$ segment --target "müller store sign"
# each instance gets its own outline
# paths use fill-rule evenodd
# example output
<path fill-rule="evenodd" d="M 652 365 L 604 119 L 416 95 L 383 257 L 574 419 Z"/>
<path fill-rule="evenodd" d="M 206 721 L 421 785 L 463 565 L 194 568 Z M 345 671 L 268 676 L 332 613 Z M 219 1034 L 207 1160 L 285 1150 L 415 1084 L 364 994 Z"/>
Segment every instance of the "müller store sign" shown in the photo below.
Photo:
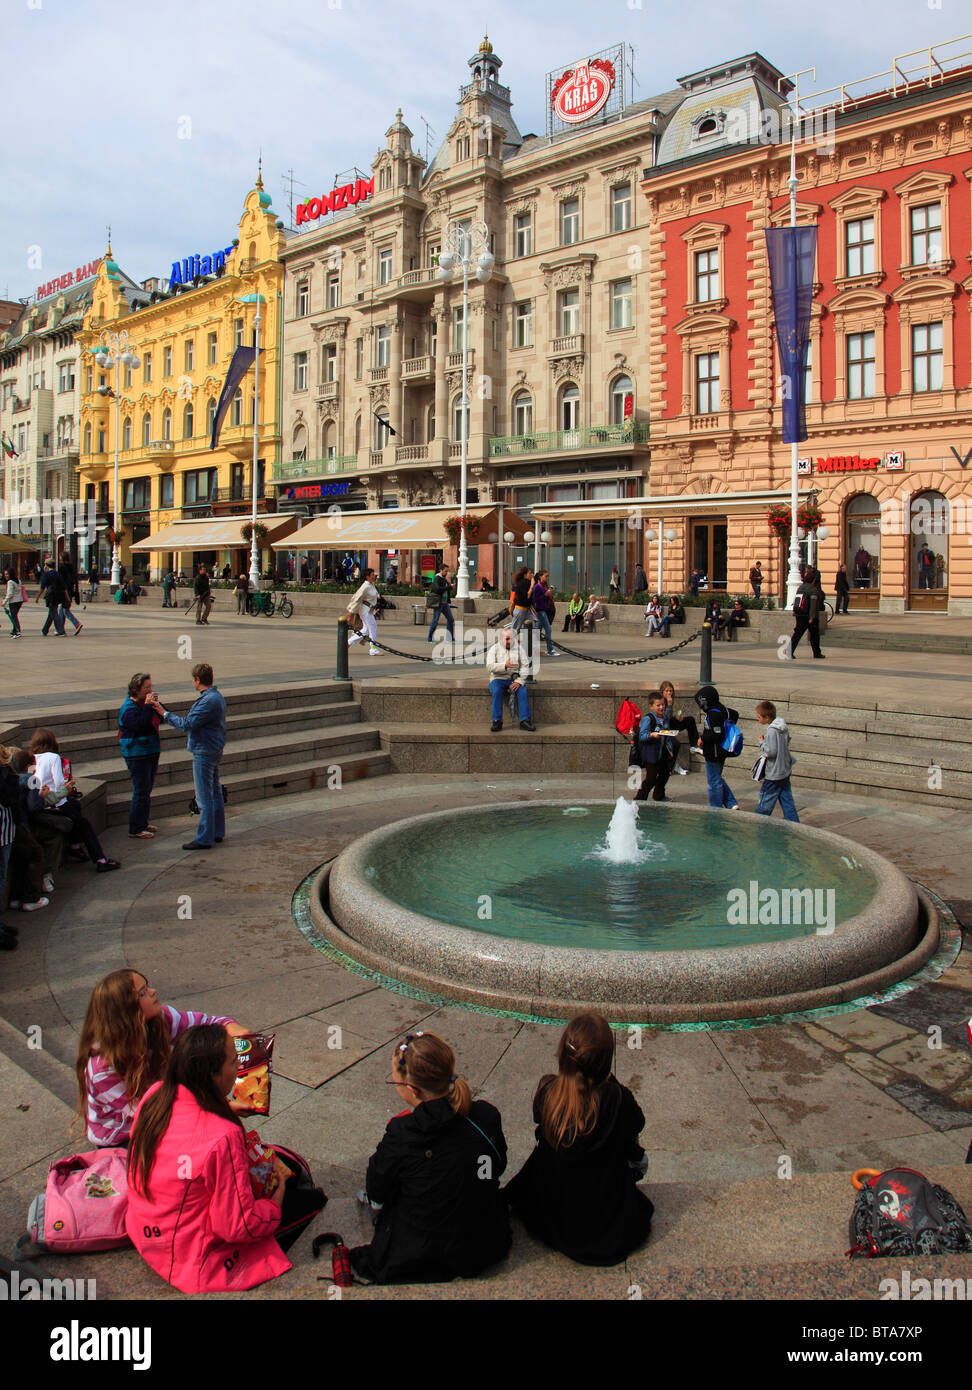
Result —
<path fill-rule="evenodd" d="M 814 473 L 835 473 L 873 471 L 882 468 L 892 471 L 904 470 L 904 453 L 899 451 L 886 453 L 882 456 L 863 457 L 858 455 L 821 457 L 814 459 L 810 457 L 798 459 L 798 474 L 807 475 Z"/>

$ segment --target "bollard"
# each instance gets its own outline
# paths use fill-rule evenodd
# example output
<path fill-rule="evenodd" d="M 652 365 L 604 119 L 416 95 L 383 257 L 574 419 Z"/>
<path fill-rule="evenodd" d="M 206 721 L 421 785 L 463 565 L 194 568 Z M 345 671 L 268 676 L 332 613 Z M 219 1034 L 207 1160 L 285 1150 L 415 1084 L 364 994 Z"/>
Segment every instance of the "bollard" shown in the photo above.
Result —
<path fill-rule="evenodd" d="M 707 622 L 702 624 L 701 640 L 699 685 L 712 684 L 712 632 L 711 625 Z"/>
<path fill-rule="evenodd" d="M 338 618 L 337 629 L 336 667 L 333 679 L 337 681 L 349 681 L 348 620 L 346 616 Z"/>
<path fill-rule="evenodd" d="M 528 673 L 526 679 L 526 684 L 531 684 L 535 683 L 534 670 L 534 641 L 535 625 L 531 622 L 525 626 L 527 637 L 527 645 Z"/>

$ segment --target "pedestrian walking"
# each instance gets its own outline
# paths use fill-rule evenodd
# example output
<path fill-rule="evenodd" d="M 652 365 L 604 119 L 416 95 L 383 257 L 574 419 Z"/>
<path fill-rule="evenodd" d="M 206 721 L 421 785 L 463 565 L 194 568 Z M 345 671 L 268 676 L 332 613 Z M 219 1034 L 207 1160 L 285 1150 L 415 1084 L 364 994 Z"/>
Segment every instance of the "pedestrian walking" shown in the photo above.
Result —
<path fill-rule="evenodd" d="M 97 563 L 92 561 L 88 570 L 88 579 L 89 585 L 91 602 L 96 599 L 99 587 L 99 573 Z"/>
<path fill-rule="evenodd" d="M 194 585 L 194 591 L 197 607 L 196 625 L 208 625 L 208 617 L 213 605 L 210 580 L 204 563 L 200 563 Z"/>
<path fill-rule="evenodd" d="M 53 622 L 57 636 L 65 636 L 62 609 L 65 593 L 62 580 L 50 560 L 46 565 L 41 576 L 39 590 L 35 598 L 35 604 L 43 598 L 48 610 L 48 614 L 41 631 L 41 635 L 46 637 Z"/>
<path fill-rule="evenodd" d="M 835 579 L 835 591 L 836 597 L 835 616 L 840 615 L 842 611 L 846 615 L 849 610 L 849 599 L 850 585 L 846 564 L 840 564 Z"/>
<path fill-rule="evenodd" d="M 546 642 L 546 656 L 557 657 L 561 654 L 552 647 L 551 613 L 554 609 L 554 601 L 548 583 L 548 571 L 542 570 L 537 573 L 531 592 L 530 601 L 538 620 L 542 635 Z"/>
<path fill-rule="evenodd" d="M 249 581 L 246 572 L 241 572 L 238 577 L 235 588 L 237 603 L 237 615 L 244 615 L 248 613 L 250 609 L 249 596 Z"/>
<path fill-rule="evenodd" d="M 365 572 L 362 582 L 352 597 L 347 607 L 349 617 L 359 616 L 363 625 L 363 630 L 349 637 L 348 646 L 364 641 L 366 635 L 370 640 L 369 655 L 381 655 L 380 649 L 377 645 L 376 614 L 379 601 L 378 592 L 374 582 L 375 572 L 373 568 L 368 568 Z"/>
<path fill-rule="evenodd" d="M 646 592 L 648 588 L 648 581 L 642 564 L 638 561 L 635 570 L 633 589 L 635 595 Z"/>
<path fill-rule="evenodd" d="M 761 595 L 761 589 L 763 578 L 760 561 L 756 561 L 750 570 L 749 579 L 754 595 L 758 599 Z"/>
<path fill-rule="evenodd" d="M 226 741 L 226 701 L 215 686 L 213 668 L 207 662 L 193 666 L 192 677 L 198 697 L 185 716 L 178 716 L 165 709 L 155 691 L 147 697 L 163 720 L 175 728 L 188 731 L 188 749 L 193 757 L 193 775 L 196 800 L 200 809 L 199 823 L 195 838 L 181 847 L 186 850 L 210 849 L 214 843 L 222 843 L 225 836 L 225 811 L 219 772 L 220 762 Z"/>
<path fill-rule="evenodd" d="M 710 685 L 705 685 L 695 694 L 695 701 L 705 716 L 699 743 L 704 757 L 707 780 L 709 806 L 715 808 L 738 809 L 738 802 L 724 779 L 723 771 L 727 753 L 722 747 L 727 722 L 737 722 L 739 713 L 722 704 L 717 689 Z"/>
<path fill-rule="evenodd" d="M 18 638 L 23 635 L 19 620 L 19 611 L 26 597 L 26 592 L 17 575 L 16 569 L 8 569 L 3 570 L 3 576 L 5 587 L 3 606 L 9 617 L 12 629 L 10 638 Z"/>
<path fill-rule="evenodd" d="M 791 640 L 788 654 L 790 659 L 795 659 L 795 651 L 804 633 L 808 634 L 814 660 L 825 658 L 820 649 L 819 614 L 823 606 L 824 598 L 820 583 L 819 571 L 812 566 L 807 566 L 804 572 L 802 581 L 797 591 L 792 610 L 795 618 L 795 625 Z"/>
<path fill-rule="evenodd" d="M 118 719 L 120 749 L 131 777 L 132 791 L 129 819 L 129 836 L 133 838 L 153 838 L 157 828 L 149 824 L 151 794 L 157 772 L 160 753 L 159 726 L 162 719 L 157 709 L 147 701 L 152 693 L 151 675 L 147 673 L 136 673 L 129 682 L 127 696 L 119 712 Z"/>
<path fill-rule="evenodd" d="M 74 628 L 76 637 L 80 632 L 83 626 L 74 616 L 71 610 L 73 601 L 80 602 L 80 596 L 77 575 L 69 556 L 64 555 L 58 568 L 58 572 L 64 588 L 64 598 L 62 602 L 60 615 L 63 628 L 66 621 L 70 621 Z"/>
<path fill-rule="evenodd" d="M 793 763 L 790 747 L 790 733 L 784 720 L 777 716 L 776 706 L 767 699 L 756 705 L 757 720 L 765 727 L 760 737 L 760 759 L 763 763 L 763 776 L 759 783 L 760 793 L 756 814 L 770 816 L 778 800 L 785 820 L 798 823 L 799 819 L 793 799 L 790 780 Z"/>
<path fill-rule="evenodd" d="M 445 616 L 449 637 L 454 640 L 454 620 L 450 601 L 453 595 L 453 589 L 449 579 L 449 565 L 444 561 L 439 567 L 426 597 L 426 604 L 432 616 L 427 638 L 431 642 L 440 618 Z"/>
<path fill-rule="evenodd" d="M 165 608 L 175 607 L 172 596 L 175 585 L 175 577 L 171 569 L 162 577 L 162 591 L 163 599 L 162 606 Z"/>
<path fill-rule="evenodd" d="M 514 573 L 512 582 L 513 586 L 512 609 L 512 631 L 519 631 L 531 612 L 530 595 L 532 591 L 534 575 L 532 569 L 527 566 L 523 566 Z"/>

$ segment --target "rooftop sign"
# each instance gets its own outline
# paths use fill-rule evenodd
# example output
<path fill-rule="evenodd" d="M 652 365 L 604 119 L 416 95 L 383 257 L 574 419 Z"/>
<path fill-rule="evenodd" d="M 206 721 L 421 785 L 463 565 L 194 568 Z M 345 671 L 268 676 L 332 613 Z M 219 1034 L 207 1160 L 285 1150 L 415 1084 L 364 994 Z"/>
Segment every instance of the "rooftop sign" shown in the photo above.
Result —
<path fill-rule="evenodd" d="M 90 262 L 51 280 L 45 284 L 37 287 L 36 299 L 39 300 L 77 284 L 95 275 L 101 262 L 100 257 Z"/>

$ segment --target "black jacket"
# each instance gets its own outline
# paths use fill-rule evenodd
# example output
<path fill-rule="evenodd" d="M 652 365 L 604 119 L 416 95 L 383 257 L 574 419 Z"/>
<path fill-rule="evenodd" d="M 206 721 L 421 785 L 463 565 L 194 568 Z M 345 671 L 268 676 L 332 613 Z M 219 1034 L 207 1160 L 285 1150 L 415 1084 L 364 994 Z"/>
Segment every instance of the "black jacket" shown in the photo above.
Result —
<path fill-rule="evenodd" d="M 601 1086 L 598 1118 L 592 1131 L 555 1150 L 548 1142 L 540 1125 L 544 1092 L 554 1077 L 542 1077 L 533 1104 L 537 1141 L 536 1148 L 506 1190 L 512 1209 L 533 1235 L 581 1264 L 608 1265 L 617 1264 L 644 1241 L 650 1230 L 653 1204 L 636 1185 L 637 1173 L 629 1166 L 644 1155 L 638 1139 L 646 1120 L 632 1093 L 611 1075 Z"/>
<path fill-rule="evenodd" d="M 835 592 L 839 594 L 849 594 L 850 590 L 850 584 L 848 576 L 845 572 L 838 570 L 836 574 L 835 583 Z"/>
<path fill-rule="evenodd" d="M 210 581 L 208 575 L 204 570 L 197 573 L 194 583 L 194 593 L 197 598 L 208 596 L 211 590 Z"/>
<path fill-rule="evenodd" d="M 725 734 L 725 725 L 727 721 L 738 722 L 738 712 L 722 704 L 716 689 L 711 686 L 702 686 L 694 698 L 706 717 L 701 732 L 704 761 L 723 764 L 727 756 L 721 747 Z"/>
<path fill-rule="evenodd" d="M 453 595 L 450 583 L 441 573 L 437 573 L 433 579 L 429 589 L 427 606 L 444 608 L 449 606 Z"/>
<path fill-rule="evenodd" d="M 366 1189 L 370 1201 L 382 1204 L 371 1245 L 354 1250 L 354 1265 L 376 1283 L 437 1282 L 476 1274 L 503 1259 L 512 1244 L 506 1202 L 499 1189 L 499 1179 L 506 1167 L 507 1150 L 499 1112 L 485 1101 L 473 1101 L 469 1117 L 458 1117 L 446 1097 L 420 1104 L 412 1112 L 393 1118 L 368 1166 Z"/>

